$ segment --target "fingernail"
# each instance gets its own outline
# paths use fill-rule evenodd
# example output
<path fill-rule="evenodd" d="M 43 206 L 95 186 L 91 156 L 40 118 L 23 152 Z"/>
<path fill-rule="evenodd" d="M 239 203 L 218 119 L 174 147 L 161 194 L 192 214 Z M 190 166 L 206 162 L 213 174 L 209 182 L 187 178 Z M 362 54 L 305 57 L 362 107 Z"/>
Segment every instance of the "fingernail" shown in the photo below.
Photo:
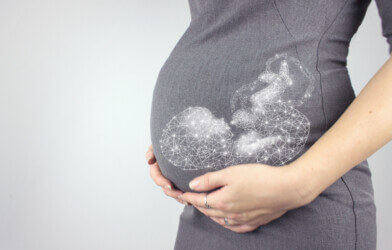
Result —
<path fill-rule="evenodd" d="M 196 180 L 198 179 L 194 180 L 189 183 L 189 187 L 193 190 L 198 187 L 199 183 L 200 185 L 200 180 Z"/>

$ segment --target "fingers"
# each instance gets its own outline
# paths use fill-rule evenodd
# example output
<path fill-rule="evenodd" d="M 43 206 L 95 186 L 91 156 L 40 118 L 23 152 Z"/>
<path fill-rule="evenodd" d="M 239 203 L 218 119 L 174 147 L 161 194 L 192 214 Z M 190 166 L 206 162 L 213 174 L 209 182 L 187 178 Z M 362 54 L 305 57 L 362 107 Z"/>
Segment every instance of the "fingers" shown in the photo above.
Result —
<path fill-rule="evenodd" d="M 232 217 L 222 211 L 217 209 L 211 208 L 200 207 L 195 205 L 196 210 L 197 209 L 205 215 L 209 217 Z"/>
<path fill-rule="evenodd" d="M 156 162 L 156 159 L 153 151 L 152 144 L 148 147 L 148 149 L 145 156 L 147 161 L 149 165 L 154 164 L 152 163 Z"/>
<path fill-rule="evenodd" d="M 169 188 L 162 188 L 163 191 L 166 195 L 176 199 L 178 199 L 178 195 L 179 197 L 183 192 L 177 189 Z"/>
<path fill-rule="evenodd" d="M 244 233 L 249 232 L 254 230 L 259 226 L 254 225 L 242 224 L 230 224 L 235 222 L 229 219 L 228 220 L 228 224 L 230 225 L 226 225 L 224 218 L 215 217 L 211 217 L 211 219 L 220 225 L 232 231 L 239 233 Z"/>
<path fill-rule="evenodd" d="M 279 212 L 258 218 L 250 222 L 242 222 L 235 219 L 231 219 L 227 216 L 228 225 L 224 222 L 224 217 L 209 217 L 217 223 L 228 229 L 229 229 L 235 232 L 242 233 L 249 232 L 254 230 L 261 226 L 265 225 L 276 219 L 277 219 L 287 212 L 288 211 L 281 211 Z"/>
<path fill-rule="evenodd" d="M 178 202 L 184 205 L 189 206 L 190 204 L 179 199 L 176 199 Z"/>
<path fill-rule="evenodd" d="M 195 205 L 195 209 L 196 208 L 205 215 L 209 217 L 222 217 L 220 218 L 226 217 L 236 221 L 237 222 L 241 223 L 245 223 L 246 222 L 242 215 L 240 214 L 236 214 L 224 212 L 218 209 L 211 208 L 199 207 Z"/>
<path fill-rule="evenodd" d="M 182 200 L 200 207 L 205 206 L 204 201 L 204 199 L 205 193 L 200 193 L 202 194 L 197 193 L 187 192 L 183 194 L 179 197 Z"/>
<path fill-rule="evenodd" d="M 208 193 L 202 193 L 186 192 L 182 195 L 179 198 L 192 204 L 195 206 L 206 208 L 205 200 L 207 200 L 207 204 L 208 204 L 210 208 L 208 209 L 215 209 L 225 211 L 227 211 L 228 207 L 224 201 L 224 197 L 222 197 L 221 193 L 222 189 L 220 189 L 213 192 L 206 194 Z M 207 194 L 207 199 L 206 197 Z"/>
<path fill-rule="evenodd" d="M 189 185 L 192 190 L 199 191 L 207 191 L 223 186 L 227 184 L 226 173 L 226 169 L 224 169 L 217 171 L 213 172 L 209 172 L 201 176 L 197 177 L 190 182 Z"/>
<path fill-rule="evenodd" d="M 227 214 L 219 210 L 213 209 L 212 208 L 208 209 L 200 207 L 194 206 L 205 215 L 211 218 L 215 218 L 215 220 L 218 224 L 225 225 L 226 225 L 224 221 L 224 217 L 226 217 L 228 221 L 229 225 L 235 225 L 246 224 L 242 221 L 240 221 L 232 218 L 237 218 L 236 214 Z"/>
<path fill-rule="evenodd" d="M 172 189 L 172 185 L 170 181 L 162 175 L 161 171 L 158 164 L 157 163 L 153 163 L 155 164 L 150 165 L 150 175 L 153 180 L 157 185 L 162 187 L 163 188 L 165 187 L 170 189 L 171 187 Z"/>
<path fill-rule="evenodd" d="M 155 161 L 154 163 L 150 164 L 150 175 L 153 180 L 157 185 L 163 187 L 161 188 L 165 188 L 172 189 L 173 187 L 172 183 L 166 178 L 162 174 L 161 170 L 159 167 L 158 162 Z M 152 148 L 151 144 L 149 148 Z"/>
<path fill-rule="evenodd" d="M 179 202 L 185 205 L 188 205 L 188 203 L 179 199 L 178 196 L 182 195 L 183 193 L 181 190 L 175 189 L 170 181 L 163 176 L 161 172 L 157 163 L 155 163 L 150 166 L 150 174 L 155 183 L 162 188 L 163 191 L 166 195 L 171 197 L 175 199 Z"/>
<path fill-rule="evenodd" d="M 182 191 L 175 189 L 162 188 L 163 191 L 166 195 L 175 199 L 182 204 L 187 205 L 191 205 L 188 202 L 180 200 L 180 199 L 177 197 L 183 193 Z"/>
<path fill-rule="evenodd" d="M 205 215 L 209 217 L 218 217 L 222 218 L 226 217 L 231 220 L 241 224 L 248 224 L 256 218 L 256 217 L 253 212 L 239 213 L 232 213 L 224 212 L 220 210 L 211 208 L 208 209 L 203 207 L 199 207 L 195 206 L 196 210 L 197 209 Z"/>
<path fill-rule="evenodd" d="M 155 157 L 154 153 L 153 152 L 152 145 L 150 145 L 146 154 L 146 161 L 147 159 L 149 166 L 150 164 L 150 175 L 153 180 L 158 186 L 162 187 L 163 192 L 168 196 L 169 196 L 175 199 L 182 204 L 187 205 L 191 205 L 187 202 L 181 200 L 177 197 L 183 194 L 183 192 L 174 188 L 172 184 L 168 179 L 163 176 Z"/>
<path fill-rule="evenodd" d="M 227 226 L 225 222 L 224 217 L 209 217 L 217 223 L 221 225 L 222 226 Z M 230 226 L 234 226 L 243 225 L 243 224 L 237 221 L 227 218 L 228 224 Z"/>

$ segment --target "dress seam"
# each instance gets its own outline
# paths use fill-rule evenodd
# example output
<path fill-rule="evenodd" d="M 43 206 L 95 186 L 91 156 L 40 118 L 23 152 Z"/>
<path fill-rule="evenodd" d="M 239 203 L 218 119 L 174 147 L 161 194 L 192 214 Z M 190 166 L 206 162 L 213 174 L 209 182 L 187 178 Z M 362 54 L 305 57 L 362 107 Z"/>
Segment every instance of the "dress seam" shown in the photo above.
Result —
<path fill-rule="evenodd" d="M 324 119 L 324 127 L 323 131 L 326 131 L 327 129 L 327 120 L 325 112 L 324 99 L 324 97 L 322 85 L 322 77 L 321 73 L 319 69 L 319 56 L 320 58 L 319 51 L 321 43 L 323 40 L 325 35 L 330 29 L 338 18 L 342 12 L 345 7 L 346 7 L 347 3 L 350 0 L 346 0 L 344 4 L 340 10 L 336 15 L 335 17 L 323 33 L 320 38 L 317 46 L 316 55 L 316 69 L 319 74 L 319 81 L 321 96 L 321 100 L 322 108 Z"/>
<path fill-rule="evenodd" d="M 302 65 L 303 63 L 300 58 L 298 51 L 297 41 L 293 34 L 291 32 L 283 18 L 280 12 L 278 6 L 277 8 L 276 2 L 275 0 L 271 0 L 273 3 L 274 7 L 278 13 L 279 16 L 282 22 L 289 34 L 292 38 L 294 42 L 294 45 L 296 53 L 297 56 L 299 61 L 300 61 Z"/>
<path fill-rule="evenodd" d="M 321 73 L 319 69 L 319 56 L 320 58 L 319 51 L 321 43 L 323 40 L 325 35 L 330 29 L 336 21 L 343 11 L 349 1 L 350 0 L 346 0 L 343 5 L 339 12 L 337 13 L 335 17 L 323 33 L 320 38 L 317 47 L 316 56 L 317 54 L 316 69 L 319 75 L 319 80 L 321 99 L 322 108 L 324 119 L 324 131 L 328 130 L 327 129 L 327 120 L 325 110 L 324 101 L 324 97 L 322 85 L 322 77 Z M 357 248 L 357 216 L 355 210 L 355 202 L 351 191 L 348 185 L 344 179 L 342 175 L 340 178 L 344 184 L 349 193 L 352 203 L 352 209 L 354 217 L 354 249 L 356 250 Z"/>
<path fill-rule="evenodd" d="M 352 194 L 351 190 L 346 182 L 343 177 L 343 176 L 340 178 L 346 187 L 348 191 L 352 201 L 352 208 L 354 217 L 355 233 L 355 242 L 354 249 L 357 249 L 357 216 L 355 210 L 355 201 Z"/>

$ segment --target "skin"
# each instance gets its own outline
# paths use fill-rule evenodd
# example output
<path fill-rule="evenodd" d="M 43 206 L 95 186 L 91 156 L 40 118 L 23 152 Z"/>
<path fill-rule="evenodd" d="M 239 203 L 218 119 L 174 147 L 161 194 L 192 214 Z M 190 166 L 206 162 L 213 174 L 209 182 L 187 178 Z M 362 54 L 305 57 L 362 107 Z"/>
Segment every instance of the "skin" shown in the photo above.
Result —
<path fill-rule="evenodd" d="M 179 196 L 183 194 L 183 192 L 174 188 L 173 184 L 166 178 L 162 175 L 161 171 L 154 155 L 152 145 L 150 145 L 147 151 L 145 156 L 148 164 L 150 165 L 150 177 L 152 178 L 156 185 L 160 186 L 165 194 L 175 199 L 182 204 L 186 205 L 190 205 L 190 204 L 178 198 Z"/>
<path fill-rule="evenodd" d="M 161 186 L 166 194 L 181 202 L 187 202 L 217 223 L 235 232 L 243 233 L 249 232 L 278 218 L 290 210 L 310 203 L 321 193 L 346 173 L 358 164 L 366 159 L 387 143 L 392 140 L 392 53 L 390 58 L 386 61 L 335 123 L 303 154 L 296 160 L 282 167 L 275 167 L 262 164 L 245 164 L 230 166 L 221 170 L 207 173 L 194 179 L 190 183 L 191 189 L 203 193 L 189 192 L 184 193 L 174 189 L 172 183 L 163 176 L 156 161 L 151 144 L 146 154 L 147 161 L 150 166 L 151 177 L 157 185 Z M 205 208 L 204 201 L 206 194 L 208 203 L 212 208 Z M 225 223 L 223 217 L 228 217 L 229 227 Z M 210 191 L 220 186 L 218 190 L 211 192 Z M 171 190 L 163 188 L 170 185 Z"/>

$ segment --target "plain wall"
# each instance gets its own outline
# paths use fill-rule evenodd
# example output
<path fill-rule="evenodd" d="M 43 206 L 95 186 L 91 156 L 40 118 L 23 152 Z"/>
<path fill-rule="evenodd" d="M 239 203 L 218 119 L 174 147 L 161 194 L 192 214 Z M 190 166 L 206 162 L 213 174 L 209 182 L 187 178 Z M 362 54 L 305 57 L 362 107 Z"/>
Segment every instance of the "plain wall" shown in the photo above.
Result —
<path fill-rule="evenodd" d="M 0 250 L 115 249 L 173 249 L 179 217 L 183 206 L 164 195 L 160 188 L 154 185 L 149 176 L 149 168 L 145 161 L 145 153 L 150 141 L 149 121 L 152 92 L 159 71 L 171 51 L 189 24 L 190 16 L 187 1 L 117 0 L 70 0 L 66 1 L 50 0 L 0 0 Z M 372 3 L 363 24 L 353 40 L 348 61 L 349 72 L 357 94 L 388 57 L 386 40 L 381 36 L 381 25 L 376 6 Z M 389 249 L 392 245 L 392 238 L 389 234 L 392 220 L 391 169 L 391 142 L 369 158 L 374 183 L 378 221 L 378 249 Z"/>

